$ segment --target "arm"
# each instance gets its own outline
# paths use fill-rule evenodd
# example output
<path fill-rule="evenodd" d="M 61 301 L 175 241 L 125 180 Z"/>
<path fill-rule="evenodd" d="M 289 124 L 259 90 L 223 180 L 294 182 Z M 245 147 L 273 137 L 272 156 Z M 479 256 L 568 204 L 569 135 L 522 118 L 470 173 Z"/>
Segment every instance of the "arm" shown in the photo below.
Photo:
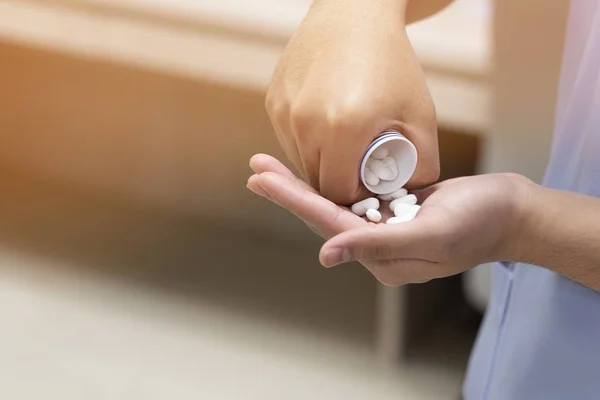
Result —
<path fill-rule="evenodd" d="M 416 22 L 429 17 L 437 13 L 452 3 L 455 0 L 380 0 L 370 1 L 366 0 L 369 4 L 378 3 L 383 8 L 387 8 L 391 11 L 396 12 L 399 19 L 407 24 Z M 324 4 L 333 5 L 338 9 L 343 9 L 349 2 L 345 0 L 314 0 L 312 4 L 319 6 Z M 355 2 L 366 4 L 364 0 L 356 0 Z"/>
<path fill-rule="evenodd" d="M 425 81 L 424 73 L 405 32 L 405 21 L 414 21 L 430 15 L 449 4 L 449 0 L 314 0 L 306 17 L 290 41 L 275 71 L 266 99 L 266 108 L 281 146 L 302 177 L 327 198 L 338 204 L 350 204 L 369 195 L 360 183 L 357 171 L 362 154 L 372 140 L 384 130 L 397 129 L 414 143 L 419 153 L 417 169 L 408 186 L 416 187 L 431 183 L 439 178 L 439 160 L 435 108 Z"/>
<path fill-rule="evenodd" d="M 550 189 L 537 186 L 533 189 L 527 208 L 527 218 L 519 240 L 522 245 L 517 247 L 514 257 L 521 261 L 543 266 L 600 292 L 600 199 L 575 193 Z"/>
<path fill-rule="evenodd" d="M 460 178 L 442 182 L 417 193 L 422 208 L 414 220 L 397 225 L 369 224 L 343 208 L 338 208 L 307 186 L 297 183 L 292 173 L 271 157 L 262 156 L 253 158 L 252 167 L 256 173 L 249 181 L 249 188 L 292 212 L 328 240 L 321 249 L 320 258 L 323 265 L 327 267 L 358 260 L 382 283 L 391 286 L 422 282 L 456 274 L 483 263 L 498 261 L 517 261 L 543 266 L 595 290 L 600 292 L 600 199 L 569 192 L 544 188 L 519 175 L 511 174 L 494 174 Z M 382 203 L 382 210 L 387 210 L 389 205 Z"/>

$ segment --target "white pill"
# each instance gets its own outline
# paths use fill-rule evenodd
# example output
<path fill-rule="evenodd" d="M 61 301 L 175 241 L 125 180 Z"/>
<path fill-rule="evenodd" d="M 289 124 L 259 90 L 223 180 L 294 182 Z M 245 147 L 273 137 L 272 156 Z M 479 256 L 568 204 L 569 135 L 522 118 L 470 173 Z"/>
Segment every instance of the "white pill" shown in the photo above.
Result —
<path fill-rule="evenodd" d="M 393 174 L 389 167 L 385 165 L 382 161 L 375 159 L 369 159 L 366 166 L 380 179 L 383 180 L 390 181 L 394 179 Z"/>
<path fill-rule="evenodd" d="M 365 165 L 367 169 L 369 169 L 374 172 L 374 166 L 381 165 L 385 165 L 379 160 L 375 159 L 371 157 L 369 157 Z"/>
<path fill-rule="evenodd" d="M 390 201 L 394 199 L 391 195 L 392 194 L 386 194 L 382 195 L 378 195 L 378 198 L 383 201 Z"/>
<path fill-rule="evenodd" d="M 396 204 L 393 210 L 394 215 L 397 217 L 401 217 L 407 214 L 411 213 L 411 209 L 412 205 L 407 204 L 403 203 L 398 203 L 400 204 Z"/>
<path fill-rule="evenodd" d="M 387 221 L 387 223 L 392 223 L 392 224 L 396 223 L 407 222 L 415 219 L 421 207 L 422 206 L 416 205 L 411 205 L 413 206 L 402 204 L 398 204 L 395 209 L 395 217 L 391 218 L 393 221 L 391 222 Z"/>
<path fill-rule="evenodd" d="M 380 222 L 382 220 L 382 216 L 380 212 L 378 210 L 374 209 L 369 209 L 366 211 L 366 215 L 369 220 L 376 223 Z"/>
<path fill-rule="evenodd" d="M 389 195 L 392 199 L 396 199 L 407 196 L 408 194 L 408 193 L 407 189 L 401 188 L 394 192 Z"/>
<path fill-rule="evenodd" d="M 416 216 L 419 212 L 421 208 L 421 206 L 419 205 L 415 205 L 411 206 L 411 212 Z"/>
<path fill-rule="evenodd" d="M 378 199 L 374 197 L 371 197 L 356 203 L 351 207 L 351 211 L 355 214 L 359 216 L 365 216 L 368 209 L 373 209 L 378 210 L 380 205 Z"/>
<path fill-rule="evenodd" d="M 397 173 L 395 176 L 393 172 L 389 167 L 385 166 L 385 167 L 380 169 L 377 174 L 380 179 L 386 181 L 392 181 L 396 179 L 398 175 Z"/>
<path fill-rule="evenodd" d="M 407 196 L 408 192 L 406 189 L 402 188 L 392 192 L 393 193 L 380 195 L 377 197 L 381 200 L 386 201 L 391 201 L 402 197 Z"/>
<path fill-rule="evenodd" d="M 404 222 L 407 222 L 402 219 L 403 218 L 395 217 L 391 217 L 393 218 L 389 218 L 386 222 L 386 224 L 396 224 Z"/>
<path fill-rule="evenodd" d="M 386 165 L 389 168 L 393 175 L 393 180 L 397 178 L 399 173 L 398 168 L 398 167 L 395 160 L 391 157 L 387 157 L 382 160 L 382 163 Z"/>
<path fill-rule="evenodd" d="M 396 224 L 410 221 L 414 219 L 415 217 L 411 215 L 404 215 L 406 216 L 397 217 L 393 217 L 387 220 L 386 223 L 389 224 Z"/>
<path fill-rule="evenodd" d="M 387 148 L 382 146 L 380 146 L 372 152 L 370 156 L 374 158 L 375 159 L 382 160 L 388 156 L 389 152 Z"/>
<path fill-rule="evenodd" d="M 398 204 L 403 204 L 414 205 L 417 203 L 417 199 L 415 195 L 411 194 L 409 194 L 409 195 L 395 199 L 390 204 L 390 210 L 394 211 L 395 206 Z"/>
<path fill-rule="evenodd" d="M 368 185 L 375 186 L 379 184 L 380 180 L 370 169 L 366 168 L 364 172 L 365 181 Z"/>

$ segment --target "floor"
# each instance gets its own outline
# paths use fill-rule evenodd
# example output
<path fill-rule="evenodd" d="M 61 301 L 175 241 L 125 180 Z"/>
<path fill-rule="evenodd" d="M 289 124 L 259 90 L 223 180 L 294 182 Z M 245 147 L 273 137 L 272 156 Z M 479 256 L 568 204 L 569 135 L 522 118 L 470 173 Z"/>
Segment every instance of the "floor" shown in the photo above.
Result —
<path fill-rule="evenodd" d="M 185 299 L 162 295 L 130 286 L 51 273 L 43 260 L 34 260 L 4 250 L 1 257 L 0 312 L 3 321 L 2 344 L 0 348 L 0 395 L 4 398 L 35 399 L 165 399 L 179 398 L 246 399 L 445 399 L 458 392 L 460 373 L 423 365 L 395 369 L 378 366 L 368 352 L 303 332 L 294 331 L 224 309 L 191 303 Z M 31 270 L 34 264 L 43 265 L 42 270 Z"/>
<path fill-rule="evenodd" d="M 358 267 L 329 274 L 316 267 L 312 244 L 300 252 L 298 246 L 232 231 L 222 236 L 213 225 L 157 216 L 121 205 L 115 206 L 82 194 L 66 195 L 63 188 L 1 174 L 6 189 L 0 200 L 0 365 L 0 397 L 19 399 L 262 399 L 340 399 L 405 400 L 453 399 L 459 391 L 463 367 L 436 362 L 435 357 L 427 357 L 396 368 L 379 364 L 373 355 L 374 281 Z M 276 279 L 277 285 L 269 285 L 266 275 Z"/>

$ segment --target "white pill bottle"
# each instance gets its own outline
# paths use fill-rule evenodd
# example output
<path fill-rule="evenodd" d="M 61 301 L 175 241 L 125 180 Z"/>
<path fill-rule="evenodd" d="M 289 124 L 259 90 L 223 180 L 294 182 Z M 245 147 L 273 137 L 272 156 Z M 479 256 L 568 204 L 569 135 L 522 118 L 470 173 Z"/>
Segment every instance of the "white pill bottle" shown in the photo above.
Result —
<path fill-rule="evenodd" d="M 380 195 L 390 194 L 403 187 L 410 179 L 413 175 L 417 166 L 418 156 L 416 147 L 405 137 L 399 132 L 393 130 L 389 130 L 384 132 L 374 139 L 365 152 L 361 160 L 359 173 L 361 181 L 370 192 Z M 365 175 L 366 165 L 372 153 L 380 147 L 385 147 L 388 152 L 388 156 L 395 160 L 398 170 L 398 175 L 394 180 L 388 181 L 381 180 L 377 185 L 371 185 L 366 182 Z"/>

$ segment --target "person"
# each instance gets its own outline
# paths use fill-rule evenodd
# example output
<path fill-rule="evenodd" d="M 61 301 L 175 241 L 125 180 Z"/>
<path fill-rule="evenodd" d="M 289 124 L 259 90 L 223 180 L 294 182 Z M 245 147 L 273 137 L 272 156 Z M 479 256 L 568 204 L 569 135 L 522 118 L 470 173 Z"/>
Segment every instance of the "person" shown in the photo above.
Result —
<path fill-rule="evenodd" d="M 552 152 L 543 185 L 538 185 L 516 174 L 489 174 L 448 180 L 416 191 L 422 207 L 416 219 L 399 225 L 370 224 L 337 204 L 347 205 L 367 195 L 355 176 L 361 154 L 376 134 L 388 128 L 396 128 L 415 144 L 421 158 L 411 185 L 414 189 L 437 180 L 439 170 L 435 110 L 420 67 L 405 32 L 405 24 L 437 12 L 451 1 L 443 0 L 314 0 L 308 15 L 291 40 L 277 68 L 267 98 L 267 108 L 281 145 L 302 176 L 301 180 L 276 159 L 259 153 L 249 161 L 255 173 L 247 180 L 249 189 L 292 212 L 327 240 L 320 252 L 320 261 L 326 268 L 358 259 L 381 283 L 393 286 L 421 282 L 456 274 L 476 265 L 494 261 L 492 296 L 471 356 L 463 391 L 465 400 L 596 399 L 600 397 L 600 201 L 600 105 L 600 0 L 571 1 Z"/>

